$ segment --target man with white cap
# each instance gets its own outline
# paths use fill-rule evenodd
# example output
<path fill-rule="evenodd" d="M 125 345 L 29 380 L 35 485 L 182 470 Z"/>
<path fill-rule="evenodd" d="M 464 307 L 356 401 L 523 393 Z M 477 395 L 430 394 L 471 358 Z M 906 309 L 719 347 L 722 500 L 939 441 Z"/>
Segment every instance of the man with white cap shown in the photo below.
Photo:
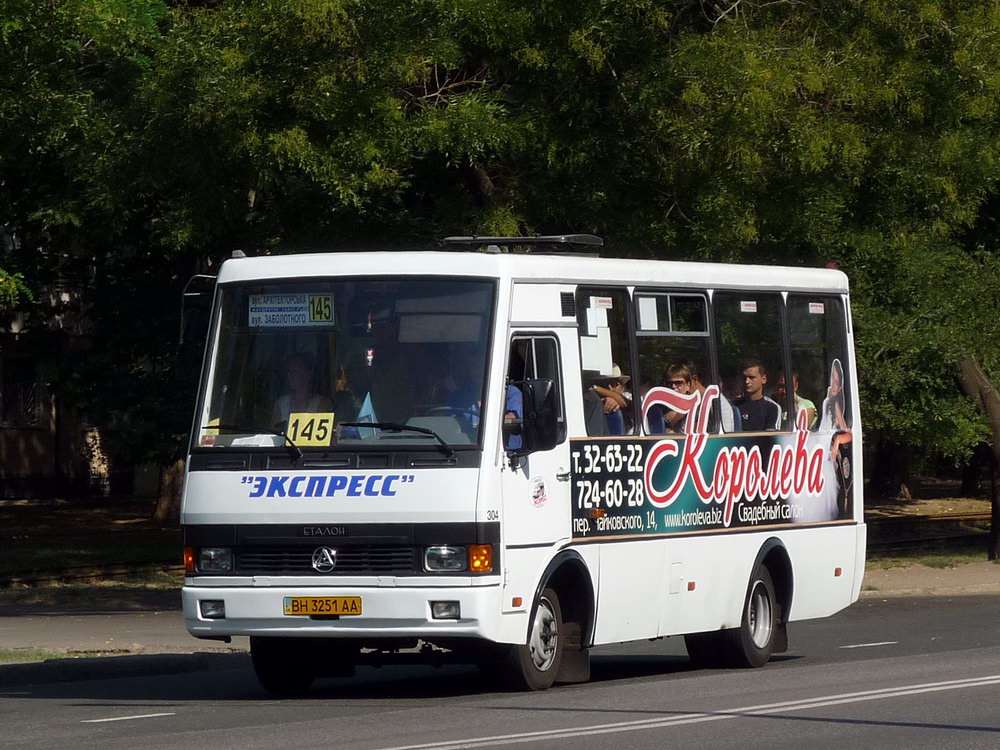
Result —
<path fill-rule="evenodd" d="M 614 364 L 610 374 L 602 383 L 593 385 L 594 390 L 603 402 L 603 409 L 608 425 L 608 432 L 612 435 L 623 435 L 632 433 L 631 404 L 632 395 L 626 388 L 626 383 L 630 380 L 630 376 L 622 374 L 619 364 Z"/>

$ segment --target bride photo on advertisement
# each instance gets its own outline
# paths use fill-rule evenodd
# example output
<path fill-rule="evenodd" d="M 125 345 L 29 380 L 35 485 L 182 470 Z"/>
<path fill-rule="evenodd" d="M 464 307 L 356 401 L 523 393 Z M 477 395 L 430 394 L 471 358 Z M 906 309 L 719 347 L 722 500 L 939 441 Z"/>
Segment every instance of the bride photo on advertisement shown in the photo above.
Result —
<path fill-rule="evenodd" d="M 853 483 L 853 472 L 851 462 L 850 447 L 853 437 L 850 426 L 847 420 L 846 401 L 844 393 L 844 372 L 840 359 L 834 359 L 831 365 L 830 378 L 826 397 L 822 403 L 820 421 L 818 431 L 821 436 L 830 436 L 829 451 L 824 460 L 824 476 L 825 480 L 824 498 L 830 519 L 846 518 L 850 516 L 852 510 L 849 506 L 850 490 Z"/>

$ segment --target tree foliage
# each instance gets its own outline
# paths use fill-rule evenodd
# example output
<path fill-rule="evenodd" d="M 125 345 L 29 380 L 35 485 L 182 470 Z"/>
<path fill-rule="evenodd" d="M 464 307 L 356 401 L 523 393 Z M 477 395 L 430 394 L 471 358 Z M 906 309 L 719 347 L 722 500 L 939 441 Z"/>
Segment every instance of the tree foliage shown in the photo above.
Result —
<path fill-rule="evenodd" d="M 444 234 L 589 230 L 605 235 L 614 254 L 803 265 L 838 264 L 853 280 L 859 367 L 867 428 L 880 439 L 959 459 L 986 434 L 982 417 L 960 397 L 953 375 L 960 356 L 971 356 L 996 378 L 1000 362 L 995 346 L 1000 152 L 1000 9 L 985 0 L 555 0 L 530 6 L 510 0 L 234 0 L 174 2 L 107 0 L 48 3 L 6 1 L 0 33 L 0 220 L 7 245 L 2 267 L 22 273 L 28 286 L 43 285 L 61 263 L 86 262 L 120 286 L 103 287 L 111 300 L 130 284 L 159 310 L 168 309 L 185 273 L 236 248 L 266 251 L 425 244 Z M 112 302 L 94 309 L 98 335 L 123 337 L 100 365 L 126 379 L 141 373 L 167 393 L 172 328 L 151 339 L 144 317 L 121 318 Z M 91 398 L 90 408 L 135 430 L 167 431 L 152 398 L 135 393 L 113 409 Z"/>

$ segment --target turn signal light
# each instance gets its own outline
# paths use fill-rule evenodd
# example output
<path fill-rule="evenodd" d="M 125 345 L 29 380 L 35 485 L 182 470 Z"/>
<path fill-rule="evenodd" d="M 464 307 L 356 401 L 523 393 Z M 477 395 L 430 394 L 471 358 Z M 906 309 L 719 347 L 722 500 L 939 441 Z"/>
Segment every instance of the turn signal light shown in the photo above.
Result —
<path fill-rule="evenodd" d="M 492 545 L 486 544 L 484 545 L 470 545 L 468 549 L 469 555 L 469 570 L 474 573 L 484 573 L 492 571 Z"/>
<path fill-rule="evenodd" d="M 193 547 L 183 547 L 183 560 L 185 573 L 195 573 L 195 555 Z"/>

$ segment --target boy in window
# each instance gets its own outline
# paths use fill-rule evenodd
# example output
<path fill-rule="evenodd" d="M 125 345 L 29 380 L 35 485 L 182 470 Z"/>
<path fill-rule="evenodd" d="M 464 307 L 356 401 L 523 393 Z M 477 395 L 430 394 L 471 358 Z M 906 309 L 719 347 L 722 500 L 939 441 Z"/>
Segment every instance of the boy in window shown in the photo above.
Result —
<path fill-rule="evenodd" d="M 759 432 L 780 429 L 781 417 L 781 407 L 774 401 L 764 395 L 764 387 L 767 382 L 766 367 L 758 360 L 747 360 L 741 364 L 744 388 L 742 397 L 734 402 L 740 414 L 743 432 Z"/>

